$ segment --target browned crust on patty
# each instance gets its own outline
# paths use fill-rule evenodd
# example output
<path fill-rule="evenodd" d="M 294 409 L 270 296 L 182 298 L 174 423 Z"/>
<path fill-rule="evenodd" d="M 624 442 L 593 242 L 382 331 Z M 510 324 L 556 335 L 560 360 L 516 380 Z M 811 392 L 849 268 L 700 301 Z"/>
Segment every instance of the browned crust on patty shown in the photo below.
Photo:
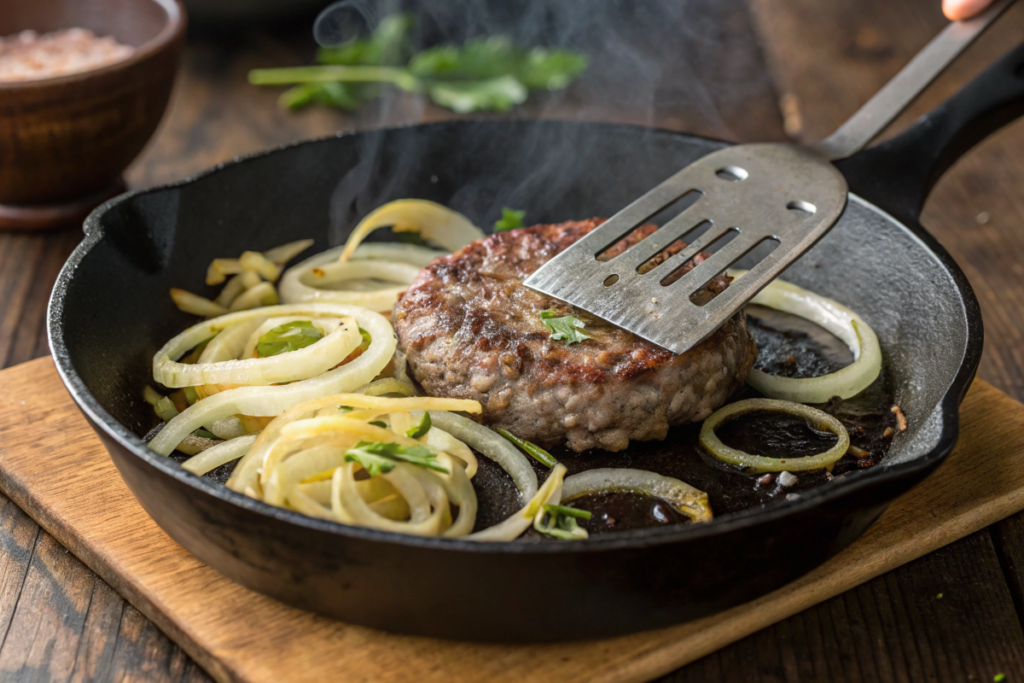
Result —
<path fill-rule="evenodd" d="M 394 317 L 400 347 L 407 355 L 410 373 L 430 395 L 475 399 L 484 407 L 483 422 L 547 447 L 563 443 L 576 450 L 595 448 L 622 450 L 630 440 L 664 439 L 669 426 L 703 420 L 743 383 L 757 353 L 741 313 L 696 348 L 681 357 L 578 309 L 525 288 L 522 282 L 541 265 L 603 222 L 597 218 L 502 232 L 474 242 L 453 255 L 437 259 L 424 269 L 395 306 Z M 548 309 L 583 320 L 590 339 L 571 345 L 550 339 L 550 332 L 538 315 Z M 657 229 L 646 225 L 612 248 L 606 255 L 609 259 Z M 728 282 L 720 277 L 710 288 L 720 291 Z M 673 252 L 684 246 L 676 242 Z"/>

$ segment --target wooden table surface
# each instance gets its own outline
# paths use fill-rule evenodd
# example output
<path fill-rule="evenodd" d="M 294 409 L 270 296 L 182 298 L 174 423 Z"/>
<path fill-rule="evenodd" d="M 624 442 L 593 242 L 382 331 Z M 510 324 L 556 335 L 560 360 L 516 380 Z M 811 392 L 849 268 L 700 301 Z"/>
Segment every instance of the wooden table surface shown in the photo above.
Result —
<path fill-rule="evenodd" d="M 678 39 L 657 46 L 663 69 L 640 96 L 616 101 L 599 82 L 582 82 L 572 97 L 532 102 L 519 114 L 640 122 L 725 139 L 818 139 L 837 127 L 943 26 L 938 0 L 682 0 L 678 3 L 685 26 Z M 1024 681 L 1024 516 L 1023 512 L 743 640 L 668 676 L 671 681 L 995 681 Z M 208 680 L 208 676 L 162 633 L 7 499 L 0 496 L 0 681 Z M 369 106 L 354 116 L 324 109 L 288 114 L 275 108 L 275 92 L 247 86 L 244 74 L 255 66 L 304 64 L 312 54 L 312 42 L 305 28 L 242 29 L 229 38 L 191 37 L 169 113 L 153 142 L 128 172 L 129 184 L 139 187 L 176 179 L 238 155 L 294 140 L 372 125 L 442 118 L 449 114 L 401 95 L 387 106 Z M 1024 400 L 1024 123 L 1017 123 L 984 142 L 946 174 L 926 206 L 922 220 L 963 267 L 981 301 L 987 334 L 980 376 L 1017 399 Z M 0 368 L 46 354 L 45 307 L 56 273 L 81 236 L 78 227 L 42 235 L 0 233 Z M 934 85 L 897 128 L 943 99 L 1000 54 L 1024 40 L 1024 3 L 1019 4 Z"/>

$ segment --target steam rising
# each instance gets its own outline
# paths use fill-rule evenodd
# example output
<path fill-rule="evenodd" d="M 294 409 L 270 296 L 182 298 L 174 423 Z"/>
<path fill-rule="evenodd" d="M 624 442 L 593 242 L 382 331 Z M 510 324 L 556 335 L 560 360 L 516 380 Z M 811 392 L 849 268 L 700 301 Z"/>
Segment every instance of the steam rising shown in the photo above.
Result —
<path fill-rule="evenodd" d="M 566 90 L 542 93 L 532 92 L 529 102 L 507 114 L 478 115 L 472 118 L 556 119 L 574 121 L 605 121 L 673 129 L 713 138 L 735 140 L 741 137 L 730 126 L 743 121 L 745 103 L 759 96 L 775 100 L 760 60 L 749 60 L 752 50 L 732 51 L 728 40 L 747 27 L 736 25 L 737 17 L 747 17 L 744 0 L 683 0 L 671 3 L 648 0 L 420 0 L 343 0 L 324 10 L 315 25 L 315 37 L 322 45 L 334 45 L 370 30 L 384 17 L 402 11 L 415 15 L 414 48 L 419 49 L 447 42 L 462 44 L 467 38 L 503 34 L 519 45 L 566 48 L 587 54 L 591 64 L 583 76 Z M 449 140 L 445 149 L 435 149 L 426 136 L 402 135 L 402 149 L 384 149 L 391 137 L 366 133 L 359 138 L 359 161 L 340 181 L 331 203 L 332 242 L 341 243 L 361 216 L 387 201 L 404 196 L 420 196 L 448 204 L 487 230 L 499 216 L 502 206 L 527 209 L 526 224 L 610 214 L 622 205 L 605 206 L 618 191 L 595 197 L 575 197 L 595 185 L 595 172 L 601 185 L 616 189 L 636 185 L 636 167 L 655 151 L 651 135 L 627 158 L 611 158 L 592 129 L 567 127 L 554 137 L 550 130 L 517 125 L 498 137 L 477 134 Z M 375 111 L 379 125 L 411 124 L 454 116 L 420 98 L 399 92 L 382 97 Z M 475 178 L 463 178 L 453 187 L 452 180 L 460 175 L 457 167 L 471 155 L 495 156 L 496 148 L 516 150 L 504 155 L 502 164 Z M 636 188 L 635 198 L 651 185 Z M 566 215 L 569 206 L 580 213 Z"/>

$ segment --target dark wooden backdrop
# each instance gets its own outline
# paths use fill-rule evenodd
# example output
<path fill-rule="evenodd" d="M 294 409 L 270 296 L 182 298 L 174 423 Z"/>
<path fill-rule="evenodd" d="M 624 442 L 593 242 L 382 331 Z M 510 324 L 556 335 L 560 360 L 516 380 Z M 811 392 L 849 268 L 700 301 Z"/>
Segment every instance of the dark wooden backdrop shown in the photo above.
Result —
<path fill-rule="evenodd" d="M 796 138 L 813 142 L 837 127 L 944 25 L 936 0 L 683 0 L 685 25 L 678 40 L 654 45 L 666 68 L 656 85 L 654 107 L 586 89 L 580 97 L 530 103 L 521 114 L 631 121 L 737 140 Z M 1024 512 L 749 637 L 666 678 L 675 681 L 992 681 L 1001 673 L 1010 681 L 1024 680 L 1024 587 Z M 207 680 L 207 676 L 182 651 L 6 498 L 0 497 L 0 679 L 14 681 Z M 275 107 L 276 92 L 246 86 L 245 73 L 256 66 L 305 64 L 313 53 L 308 28 L 239 29 L 230 36 L 192 36 L 169 113 L 155 140 L 127 174 L 131 186 L 144 186 L 179 178 L 235 156 L 277 144 L 364 126 L 445 117 L 448 113 L 402 96 L 385 107 L 373 105 L 353 116 L 323 109 L 284 114 Z M 987 334 L 980 376 L 1020 400 L 1024 398 L 1024 125 L 1019 122 L 984 142 L 941 180 L 921 219 L 962 265 L 982 302 Z M 81 236 L 75 227 L 43 235 L 0 233 L 0 368 L 46 354 L 44 308 L 56 273 Z M 1014 9 L 928 92 L 896 128 L 940 101 L 1004 51 L 1024 40 L 1024 3 Z"/>

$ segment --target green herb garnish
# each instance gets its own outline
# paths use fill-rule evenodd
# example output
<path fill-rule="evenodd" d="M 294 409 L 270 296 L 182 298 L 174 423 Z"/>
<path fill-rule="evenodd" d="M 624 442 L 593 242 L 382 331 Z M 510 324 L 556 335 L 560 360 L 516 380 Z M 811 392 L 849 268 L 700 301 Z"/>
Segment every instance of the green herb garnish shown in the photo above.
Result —
<path fill-rule="evenodd" d="M 534 522 L 534 528 L 541 533 L 563 540 L 577 540 L 589 538 L 587 531 L 578 525 L 577 519 L 588 519 L 592 516 L 590 512 L 566 506 L 544 504 L 542 508 L 543 512 Z"/>
<path fill-rule="evenodd" d="M 1006 678 L 1005 674 L 1001 673 L 999 673 L 995 675 L 993 679 L 994 683 L 1002 683 Z"/>
<path fill-rule="evenodd" d="M 940 601 L 943 597 L 943 593 L 939 593 L 936 595 L 936 599 L 940 599 Z"/>
<path fill-rule="evenodd" d="M 585 326 L 585 322 L 574 316 L 558 316 L 554 310 L 545 310 L 540 312 L 539 316 L 544 324 L 551 331 L 550 340 L 565 340 L 568 346 L 592 338 L 581 331 Z"/>
<path fill-rule="evenodd" d="M 359 331 L 361 338 L 361 348 L 365 349 L 368 348 L 372 341 L 372 338 L 369 332 L 360 327 Z"/>
<path fill-rule="evenodd" d="M 387 428 L 387 424 L 385 422 L 377 420 L 373 420 L 375 421 L 370 421 L 369 424 L 375 426 L 382 428 Z"/>
<path fill-rule="evenodd" d="M 525 210 L 514 210 L 506 207 L 502 209 L 502 218 L 494 224 L 495 230 L 499 232 L 522 228 L 524 224 L 523 219 L 525 215 Z"/>
<path fill-rule="evenodd" d="M 414 427 L 406 431 L 407 437 L 417 439 L 424 437 L 432 427 L 430 413 L 424 410 L 423 416 L 418 424 Z"/>
<path fill-rule="evenodd" d="M 215 435 L 208 431 L 201 428 L 194 431 L 193 435 L 201 438 L 212 439 L 218 439 Z"/>
<path fill-rule="evenodd" d="M 375 442 L 360 440 L 356 445 L 345 452 L 344 459 L 348 462 L 358 462 L 372 476 L 389 472 L 401 461 L 443 473 L 449 473 L 448 469 L 437 463 L 436 456 L 430 449 L 423 446 L 406 447 L 395 443 Z"/>
<path fill-rule="evenodd" d="M 587 520 L 592 519 L 592 512 L 575 508 L 571 506 L 554 505 L 550 504 L 543 504 L 543 509 L 554 514 L 562 514 Z"/>
<path fill-rule="evenodd" d="M 501 428 L 497 428 L 497 432 L 522 450 L 549 468 L 554 468 L 559 462 L 550 453 L 532 443 L 519 438 L 513 435 L 508 431 Z"/>
<path fill-rule="evenodd" d="M 269 357 L 297 350 L 311 345 L 324 337 L 323 332 L 314 326 L 312 322 L 307 320 L 299 320 L 286 323 L 273 328 L 259 338 L 256 348 L 259 357 Z"/>
<path fill-rule="evenodd" d="M 316 66 L 252 70 L 249 75 L 250 82 L 259 85 L 296 85 L 280 97 L 282 107 L 294 109 L 317 103 L 351 111 L 381 95 L 382 85 L 417 93 L 425 93 L 436 103 L 460 113 L 479 111 L 504 111 L 526 101 L 530 89 L 555 90 L 565 88 L 587 68 L 587 57 L 577 52 L 539 48 L 521 49 L 504 36 L 470 39 L 461 46 L 446 44 L 412 54 L 409 37 L 413 24 L 412 16 L 401 14 L 385 18 L 369 37 L 353 39 L 337 47 L 320 49 Z"/>

